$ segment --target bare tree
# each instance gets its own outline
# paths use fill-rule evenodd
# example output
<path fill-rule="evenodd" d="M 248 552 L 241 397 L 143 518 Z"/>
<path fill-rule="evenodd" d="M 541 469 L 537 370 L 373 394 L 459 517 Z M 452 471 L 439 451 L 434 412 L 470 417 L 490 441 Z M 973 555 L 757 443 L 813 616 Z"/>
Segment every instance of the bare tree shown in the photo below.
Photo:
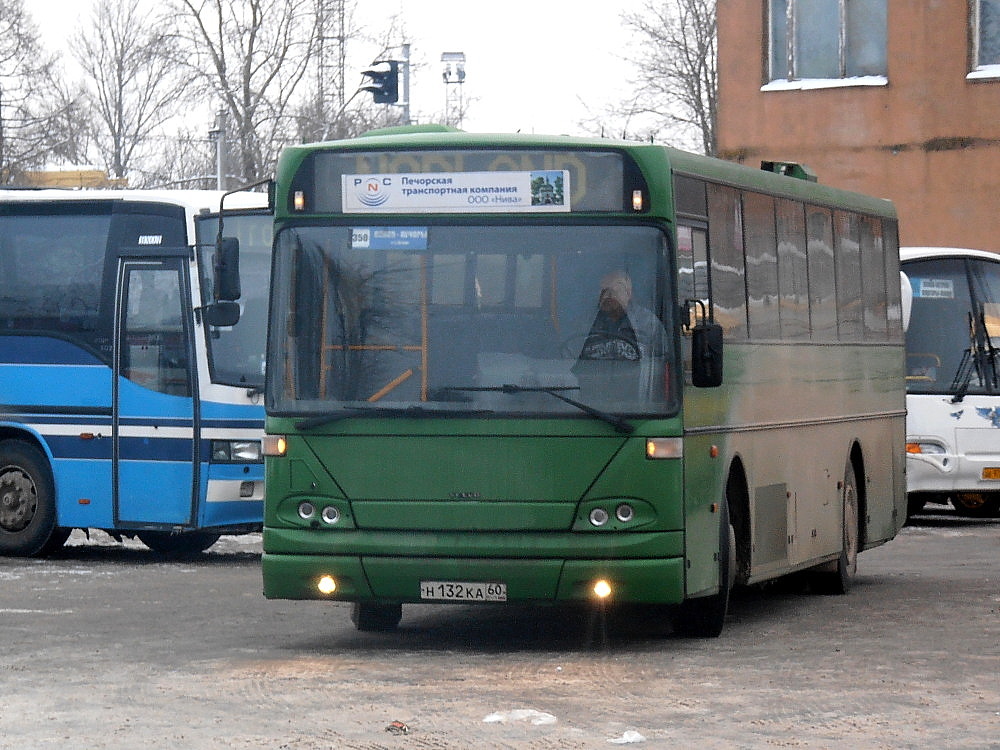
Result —
<path fill-rule="evenodd" d="M 202 134 L 183 130 L 171 136 L 159 139 L 160 147 L 156 152 L 156 157 L 149 156 L 144 159 L 139 178 L 145 187 L 193 189 L 213 189 L 217 188 L 216 159 L 215 145 Z"/>
<path fill-rule="evenodd" d="M 149 14 L 139 10 L 139 0 L 100 0 L 93 13 L 90 24 L 72 37 L 70 47 L 75 57 L 89 77 L 89 103 L 99 125 L 94 128 L 93 136 L 96 147 L 110 172 L 117 178 L 125 177 L 136 157 L 167 120 L 180 110 L 179 96 L 183 82 L 170 58 L 172 39 L 153 23 Z"/>
<path fill-rule="evenodd" d="M 232 124 L 236 177 L 243 182 L 260 179 L 271 171 L 278 152 L 294 132 L 294 105 L 297 92 L 307 73 L 315 47 L 313 0 L 170 0 L 167 11 L 173 13 L 179 63 L 190 71 L 206 100 L 221 100 Z"/>
<path fill-rule="evenodd" d="M 0 184 L 8 184 L 17 180 L 24 171 L 42 165 L 57 145 L 68 146 L 69 133 L 59 131 L 59 122 L 76 103 L 59 85 L 58 74 L 53 57 L 43 52 L 36 27 L 26 12 L 23 0 L 0 0 Z"/>
<path fill-rule="evenodd" d="M 634 97 L 622 108 L 632 117 L 657 122 L 673 136 L 680 130 L 681 139 L 687 136 L 697 141 L 704 153 L 711 155 L 716 152 L 717 90 L 717 47 L 716 0 L 663 0 L 645 12 L 624 15 L 622 20 L 636 32 L 640 40 L 636 54 L 631 60 L 638 72 Z M 647 126 L 647 134 L 656 130 Z"/>

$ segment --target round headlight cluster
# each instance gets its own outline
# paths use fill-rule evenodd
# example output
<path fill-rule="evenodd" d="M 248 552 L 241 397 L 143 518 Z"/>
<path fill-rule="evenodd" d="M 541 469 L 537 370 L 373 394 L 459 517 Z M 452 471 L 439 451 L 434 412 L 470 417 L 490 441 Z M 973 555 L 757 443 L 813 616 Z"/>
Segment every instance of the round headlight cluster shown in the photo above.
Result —
<path fill-rule="evenodd" d="M 595 527 L 599 528 L 605 526 L 611 519 L 611 515 L 608 510 L 602 507 L 595 507 L 590 512 L 588 517 L 591 524 Z M 614 518 L 621 523 L 630 523 L 635 517 L 635 510 L 631 504 L 622 502 L 618 504 L 614 510 Z"/>
<path fill-rule="evenodd" d="M 317 508 L 311 501 L 303 501 L 299 503 L 297 510 L 299 516 L 302 520 L 309 521 L 314 519 L 318 516 L 325 524 L 333 526 L 337 524 L 341 521 L 342 515 L 341 511 L 335 506 L 325 506 L 317 515 Z"/>

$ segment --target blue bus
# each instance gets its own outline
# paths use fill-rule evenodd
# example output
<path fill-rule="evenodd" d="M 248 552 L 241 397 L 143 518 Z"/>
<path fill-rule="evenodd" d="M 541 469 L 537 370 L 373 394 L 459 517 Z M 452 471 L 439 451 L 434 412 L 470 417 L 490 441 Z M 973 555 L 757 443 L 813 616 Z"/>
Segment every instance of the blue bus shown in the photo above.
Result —
<path fill-rule="evenodd" d="M 259 531 L 262 521 L 264 471 L 260 448 L 264 417 L 262 395 L 272 220 L 266 195 L 252 192 L 0 190 L 0 555 L 41 556 L 60 548 L 74 528 L 104 530 L 117 539 L 135 537 L 157 552 L 179 554 L 204 551 L 223 534 Z"/>

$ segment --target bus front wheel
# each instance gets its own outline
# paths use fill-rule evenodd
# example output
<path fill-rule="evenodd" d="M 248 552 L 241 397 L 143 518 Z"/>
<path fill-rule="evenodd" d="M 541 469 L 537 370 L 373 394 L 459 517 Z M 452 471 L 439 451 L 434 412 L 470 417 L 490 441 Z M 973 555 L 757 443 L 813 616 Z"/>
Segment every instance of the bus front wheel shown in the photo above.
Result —
<path fill-rule="evenodd" d="M 711 596 L 688 599 L 676 608 L 672 621 L 674 632 L 680 636 L 710 638 L 719 636 L 723 629 L 736 568 L 736 549 L 735 530 L 730 521 L 728 502 L 722 502 L 721 509 L 718 562 L 719 568 L 719 591 Z"/>
<path fill-rule="evenodd" d="M 351 618 L 357 630 L 364 632 L 386 632 L 394 630 L 400 622 L 402 614 L 402 608 L 400 604 L 381 604 L 357 602 L 353 604 Z"/>
<path fill-rule="evenodd" d="M 976 518 L 996 517 L 1000 511 L 1000 495 L 992 493 L 972 492 L 959 492 L 951 495 L 951 502 L 957 514 L 965 517 Z"/>
<path fill-rule="evenodd" d="M 43 454 L 33 446 L 18 440 L 0 440 L 0 554 L 28 557 L 47 554 L 60 546 L 68 536 L 68 530 L 57 529 L 54 486 L 47 462 Z"/>

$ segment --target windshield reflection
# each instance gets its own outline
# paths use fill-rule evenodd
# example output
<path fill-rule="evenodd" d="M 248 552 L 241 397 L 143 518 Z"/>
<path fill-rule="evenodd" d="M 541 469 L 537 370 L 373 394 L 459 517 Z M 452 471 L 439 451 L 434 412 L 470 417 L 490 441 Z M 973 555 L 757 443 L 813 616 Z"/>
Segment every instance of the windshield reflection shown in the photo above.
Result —
<path fill-rule="evenodd" d="M 669 379 L 675 357 L 663 311 L 674 307 L 662 299 L 661 274 L 666 251 L 664 235 L 651 227 L 434 226 L 424 227 L 296 227 L 279 234 L 274 326 L 288 335 L 275 338 L 273 381 L 269 398 L 276 411 L 302 415 L 337 412 L 340 405 L 377 405 L 387 410 L 415 405 L 438 412 L 509 414 L 662 414 L 673 409 Z"/>

